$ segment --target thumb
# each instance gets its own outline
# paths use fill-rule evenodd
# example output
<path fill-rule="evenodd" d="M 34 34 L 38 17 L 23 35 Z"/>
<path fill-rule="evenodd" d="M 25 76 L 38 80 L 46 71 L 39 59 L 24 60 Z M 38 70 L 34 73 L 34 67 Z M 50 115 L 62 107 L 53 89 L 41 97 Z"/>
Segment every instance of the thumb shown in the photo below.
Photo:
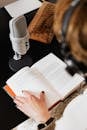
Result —
<path fill-rule="evenodd" d="M 40 94 L 40 100 L 45 101 L 45 92 L 43 90 Z"/>

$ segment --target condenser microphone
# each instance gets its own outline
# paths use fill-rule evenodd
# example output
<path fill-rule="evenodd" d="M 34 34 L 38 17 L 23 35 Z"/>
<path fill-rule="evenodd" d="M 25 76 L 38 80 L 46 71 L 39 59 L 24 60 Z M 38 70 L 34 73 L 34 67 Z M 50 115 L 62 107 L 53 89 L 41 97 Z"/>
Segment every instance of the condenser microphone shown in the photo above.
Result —
<path fill-rule="evenodd" d="M 19 16 L 19 17 L 11 19 L 9 23 L 10 33 L 10 38 L 12 45 L 13 51 L 14 49 L 15 54 L 13 58 L 16 60 L 22 59 L 21 58 L 21 56 L 27 53 L 27 52 L 29 48 L 29 35 L 27 31 L 27 25 L 26 20 L 24 16 Z"/>
<path fill-rule="evenodd" d="M 30 47 L 29 40 L 29 34 L 27 30 L 27 24 L 26 19 L 24 15 L 14 18 L 12 18 L 9 22 L 9 26 L 10 32 L 9 36 L 12 46 L 13 52 L 14 50 L 14 55 L 12 59 L 9 61 L 9 65 L 12 70 L 15 71 L 16 71 L 23 67 L 27 65 L 31 65 L 31 60 L 29 56 L 27 55 L 27 51 L 28 51 Z"/>

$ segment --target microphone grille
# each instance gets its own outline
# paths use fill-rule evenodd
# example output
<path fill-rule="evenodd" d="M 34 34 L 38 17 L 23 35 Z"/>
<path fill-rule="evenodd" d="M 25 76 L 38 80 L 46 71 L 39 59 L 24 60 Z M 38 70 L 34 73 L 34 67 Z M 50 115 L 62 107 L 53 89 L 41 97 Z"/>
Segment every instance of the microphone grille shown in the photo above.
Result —
<path fill-rule="evenodd" d="M 19 17 L 11 19 L 9 23 L 10 33 L 14 38 L 19 38 L 24 37 L 27 33 L 27 24 L 25 16 L 19 16 Z"/>

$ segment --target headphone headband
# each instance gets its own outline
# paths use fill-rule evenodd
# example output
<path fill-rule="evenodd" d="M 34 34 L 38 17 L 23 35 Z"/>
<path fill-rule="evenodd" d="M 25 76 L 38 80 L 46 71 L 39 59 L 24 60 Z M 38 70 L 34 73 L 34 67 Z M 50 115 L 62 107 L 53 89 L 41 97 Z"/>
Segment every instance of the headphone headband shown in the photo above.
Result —
<path fill-rule="evenodd" d="M 62 37 L 63 43 L 65 41 L 65 37 L 66 37 L 67 30 L 71 16 L 72 16 L 72 14 L 77 6 L 79 5 L 80 1 L 81 0 L 75 0 L 73 1 L 72 1 L 69 8 L 65 13 L 63 17 L 62 30 L 61 28 L 62 33 Z"/>

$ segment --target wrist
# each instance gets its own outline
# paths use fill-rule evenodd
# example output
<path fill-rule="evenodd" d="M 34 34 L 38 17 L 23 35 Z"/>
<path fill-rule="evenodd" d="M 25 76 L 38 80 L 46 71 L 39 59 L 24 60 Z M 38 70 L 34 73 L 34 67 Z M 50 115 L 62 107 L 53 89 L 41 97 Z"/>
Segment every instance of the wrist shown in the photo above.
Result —
<path fill-rule="evenodd" d="M 49 118 L 50 120 L 51 116 L 48 112 L 48 114 L 44 114 L 43 116 L 38 119 L 38 124 L 43 123 L 45 123 Z"/>
<path fill-rule="evenodd" d="M 52 124 L 53 121 L 54 123 L 54 118 L 52 117 L 50 117 L 46 122 L 38 124 L 38 130 L 40 130 L 46 127 L 47 127 Z"/>

